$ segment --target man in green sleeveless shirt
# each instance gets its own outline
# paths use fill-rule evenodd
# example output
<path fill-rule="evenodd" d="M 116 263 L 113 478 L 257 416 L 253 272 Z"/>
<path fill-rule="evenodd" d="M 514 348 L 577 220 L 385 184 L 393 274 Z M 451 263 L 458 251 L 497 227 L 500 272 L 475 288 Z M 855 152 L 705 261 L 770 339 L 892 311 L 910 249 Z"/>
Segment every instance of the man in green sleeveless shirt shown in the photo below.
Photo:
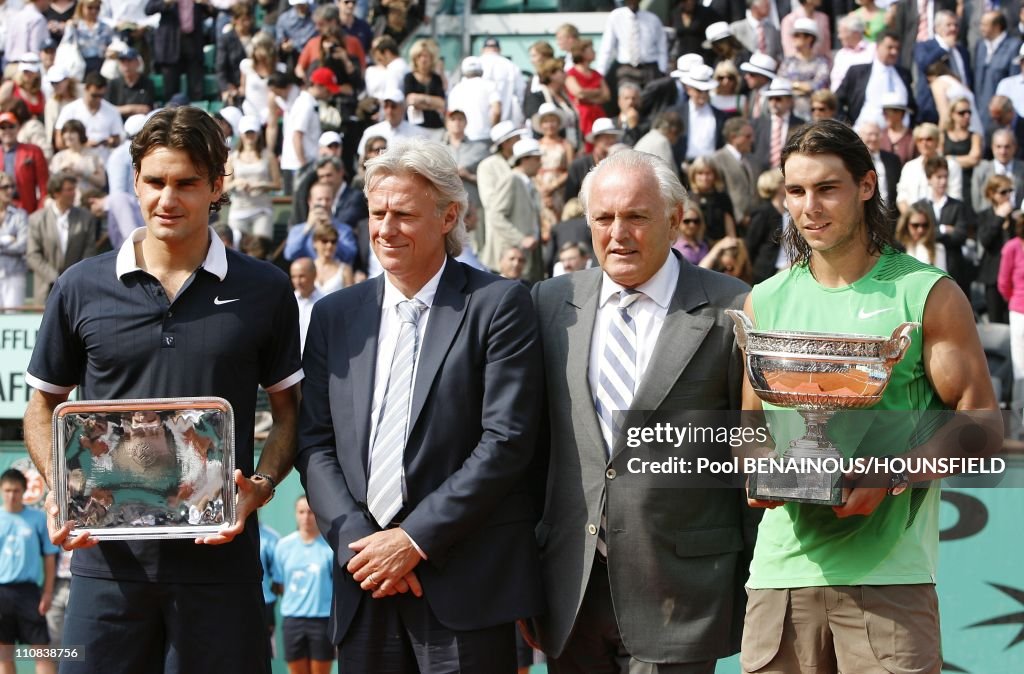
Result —
<path fill-rule="evenodd" d="M 942 477 L 934 474 L 891 475 L 890 489 L 878 488 L 878 477 L 853 484 L 845 505 L 832 508 L 819 505 L 750 501 L 751 506 L 768 508 L 760 526 L 751 569 L 741 662 L 745 672 L 789 674 L 940 672 L 941 662 L 938 604 L 934 587 L 938 540 L 939 488 L 916 484 Z M 759 329 L 888 335 L 903 321 L 920 322 L 904 359 L 893 368 L 890 384 L 874 410 L 900 410 L 915 418 L 931 410 L 993 410 L 997 407 L 969 303 L 957 285 L 942 272 L 895 250 L 889 215 L 877 191 L 877 176 L 867 149 L 853 131 L 841 123 L 829 120 L 803 127 L 790 140 L 781 155 L 787 207 L 793 219 L 783 238 L 794 265 L 754 288 L 744 307 Z M 909 432 L 865 433 L 853 455 L 928 457 L 944 455 L 936 439 L 917 445 L 909 439 L 914 423 L 908 423 Z M 744 408 L 760 409 L 763 405 L 745 381 Z"/>

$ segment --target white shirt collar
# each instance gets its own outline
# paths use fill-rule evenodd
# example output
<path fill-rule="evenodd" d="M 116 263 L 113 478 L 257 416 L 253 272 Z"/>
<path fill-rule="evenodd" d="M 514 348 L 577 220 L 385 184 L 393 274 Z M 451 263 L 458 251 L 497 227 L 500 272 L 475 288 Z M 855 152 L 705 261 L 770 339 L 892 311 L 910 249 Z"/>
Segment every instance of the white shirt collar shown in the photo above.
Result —
<path fill-rule="evenodd" d="M 141 270 L 137 262 L 134 244 L 141 242 L 146 238 L 147 230 L 144 226 L 134 230 L 124 242 L 118 252 L 115 268 L 117 277 L 121 279 L 127 274 Z M 218 277 L 221 282 L 226 278 L 228 268 L 226 250 L 222 241 L 212 228 L 208 228 L 209 232 L 210 242 L 206 257 L 201 267 Z"/>
<path fill-rule="evenodd" d="M 669 251 L 666 261 L 658 271 L 646 282 L 635 288 L 653 301 L 662 308 L 667 309 L 676 288 L 679 271 L 679 262 L 674 254 Z M 611 297 L 625 288 L 613 280 L 604 272 L 602 276 L 602 284 L 599 297 L 599 307 L 603 307 Z"/>
<path fill-rule="evenodd" d="M 985 43 L 990 53 L 994 53 L 1001 44 L 1005 39 L 1007 35 L 1007 31 L 1003 31 L 1001 34 L 991 41 L 985 39 Z"/>
<path fill-rule="evenodd" d="M 728 150 L 731 155 L 738 161 L 742 161 L 742 153 L 736 148 L 727 142 L 724 147 Z"/>
<path fill-rule="evenodd" d="M 429 309 L 431 306 L 439 285 L 441 277 L 447 264 L 447 256 L 446 256 L 438 272 L 414 295 L 414 299 L 418 299 Z M 383 274 L 384 286 L 384 292 L 382 308 L 386 310 L 394 307 L 401 302 L 411 299 L 404 296 L 402 292 L 391 282 L 386 272 Z"/>

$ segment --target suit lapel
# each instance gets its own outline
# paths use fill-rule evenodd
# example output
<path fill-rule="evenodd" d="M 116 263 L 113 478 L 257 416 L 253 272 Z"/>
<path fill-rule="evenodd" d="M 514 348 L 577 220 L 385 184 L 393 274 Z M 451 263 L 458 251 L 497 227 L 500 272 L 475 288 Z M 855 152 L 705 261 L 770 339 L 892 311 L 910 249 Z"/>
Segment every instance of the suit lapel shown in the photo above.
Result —
<path fill-rule="evenodd" d="M 53 242 L 55 254 L 54 257 L 54 268 L 58 270 L 58 273 L 64 271 L 65 252 L 61 245 L 56 215 L 48 205 L 44 205 L 44 218 L 47 230 L 47 237 Z M 69 245 L 70 243 L 70 231 L 69 233 Z"/>
<path fill-rule="evenodd" d="M 356 443 L 362 463 L 362 469 L 357 476 L 350 476 L 358 486 L 356 496 L 365 496 L 370 440 L 369 435 L 376 367 L 378 345 L 384 286 L 382 275 L 366 282 L 366 290 L 361 301 L 350 316 L 339 316 L 338 320 L 345 320 L 349 329 L 345 331 L 348 343 L 349 361 Z"/>
<path fill-rule="evenodd" d="M 579 419 L 591 441 L 587 445 L 597 449 L 603 458 L 605 454 L 604 442 L 594 404 L 594 394 L 590 386 L 589 369 L 593 331 L 595 327 L 598 300 L 603 274 L 599 268 L 572 275 L 574 286 L 573 295 L 562 308 L 561 318 L 566 330 L 566 345 L 568 352 L 565 356 L 567 378 L 569 391 L 585 391 L 586 395 L 574 395 L 571 402 L 573 419 Z"/>
<path fill-rule="evenodd" d="M 84 218 L 80 217 L 78 213 L 73 210 L 69 216 L 69 220 L 68 243 L 64 258 L 62 262 L 63 268 L 82 259 L 87 240 L 86 224 Z"/>
<path fill-rule="evenodd" d="M 670 303 L 666 317 L 650 360 L 633 400 L 631 411 L 638 411 L 641 417 L 630 419 L 630 425 L 645 424 L 651 413 L 660 407 L 671 389 L 675 386 L 714 323 L 714 319 L 710 316 L 694 315 L 690 312 L 708 303 L 708 299 L 696 267 L 680 259 L 680 271 L 675 292 Z M 613 458 L 624 448 L 625 436 L 619 436 L 614 449 Z"/>
<path fill-rule="evenodd" d="M 410 410 L 409 423 L 410 431 L 414 428 L 436 376 L 461 326 L 468 303 L 468 296 L 464 291 L 467 280 L 461 264 L 449 257 L 438 286 L 430 312 L 426 330 L 416 368 L 415 381 Z"/>

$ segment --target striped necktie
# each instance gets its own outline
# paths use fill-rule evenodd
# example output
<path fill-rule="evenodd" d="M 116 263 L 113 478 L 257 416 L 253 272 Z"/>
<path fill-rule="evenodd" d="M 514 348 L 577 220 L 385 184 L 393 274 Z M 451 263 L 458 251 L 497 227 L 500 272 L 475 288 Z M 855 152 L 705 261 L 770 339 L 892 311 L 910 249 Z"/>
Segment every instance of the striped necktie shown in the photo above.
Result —
<path fill-rule="evenodd" d="M 418 320 L 427 306 L 417 299 L 403 301 L 396 305 L 401 322 L 397 343 L 389 374 L 379 419 L 370 453 L 370 472 L 367 487 L 367 501 L 369 511 L 381 527 L 386 527 L 401 509 L 403 503 L 402 484 L 404 450 L 408 434 L 409 411 L 418 344 Z"/>
<path fill-rule="evenodd" d="M 595 399 L 595 405 L 601 425 L 607 453 L 610 458 L 615 442 L 615 438 L 620 428 L 615 418 L 616 411 L 624 412 L 630 408 L 636 385 L 636 329 L 634 320 L 630 313 L 630 307 L 644 295 L 637 290 L 625 289 L 618 293 L 617 307 L 612 316 L 600 365 L 598 387 Z"/>

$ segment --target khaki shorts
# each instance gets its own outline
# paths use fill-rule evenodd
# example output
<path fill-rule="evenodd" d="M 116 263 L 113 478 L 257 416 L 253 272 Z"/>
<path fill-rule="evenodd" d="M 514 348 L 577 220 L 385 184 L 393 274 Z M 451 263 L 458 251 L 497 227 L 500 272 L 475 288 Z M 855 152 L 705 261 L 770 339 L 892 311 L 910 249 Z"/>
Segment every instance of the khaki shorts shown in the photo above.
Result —
<path fill-rule="evenodd" d="M 942 665 L 937 594 L 932 584 L 910 585 L 809 587 L 789 589 L 749 589 L 741 651 L 743 672 L 765 674 L 939 674 Z"/>

